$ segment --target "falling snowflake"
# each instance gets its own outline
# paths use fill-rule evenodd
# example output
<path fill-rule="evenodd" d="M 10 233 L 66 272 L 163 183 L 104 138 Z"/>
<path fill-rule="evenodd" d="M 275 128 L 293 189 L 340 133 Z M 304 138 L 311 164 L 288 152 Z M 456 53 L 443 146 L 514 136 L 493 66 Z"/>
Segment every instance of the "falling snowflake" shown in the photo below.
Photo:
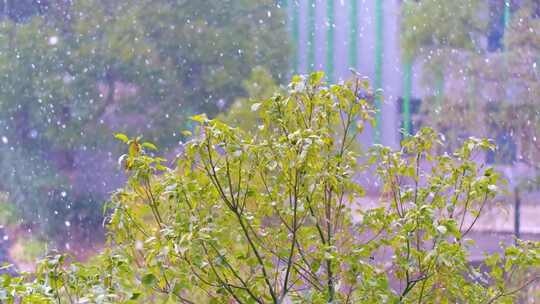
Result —
<path fill-rule="evenodd" d="M 59 40 L 58 36 L 51 36 L 49 39 L 49 45 L 53 46 L 57 44 Z"/>

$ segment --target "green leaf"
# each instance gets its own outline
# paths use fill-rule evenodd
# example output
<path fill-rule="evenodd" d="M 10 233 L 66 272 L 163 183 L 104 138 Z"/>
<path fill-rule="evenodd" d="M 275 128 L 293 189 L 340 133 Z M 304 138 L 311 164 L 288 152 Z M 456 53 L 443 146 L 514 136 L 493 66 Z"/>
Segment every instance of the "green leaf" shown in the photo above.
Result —
<path fill-rule="evenodd" d="M 251 111 L 255 112 L 258 111 L 261 106 L 261 103 L 254 103 L 251 107 Z"/>
<path fill-rule="evenodd" d="M 133 292 L 130 297 L 130 300 L 137 300 L 141 295 L 141 293 L 139 292 Z"/>
<path fill-rule="evenodd" d="M 443 225 L 438 225 L 440 226 L 436 226 L 438 227 L 436 228 L 439 233 L 443 235 L 447 233 L 447 227 Z"/>
<path fill-rule="evenodd" d="M 204 123 L 208 121 L 208 119 L 206 115 L 207 114 L 198 114 L 200 115 L 195 115 L 190 117 L 191 120 L 201 123 Z"/>
<path fill-rule="evenodd" d="M 320 83 L 324 77 L 325 75 L 325 73 L 321 71 L 319 71 L 311 74 L 309 80 L 311 85 L 316 85 Z"/>
<path fill-rule="evenodd" d="M 192 136 L 192 132 L 188 130 L 185 130 L 180 133 L 186 137 L 190 137 Z"/>
<path fill-rule="evenodd" d="M 157 280 L 156 276 L 152 273 L 146 273 L 141 279 L 142 284 L 146 286 L 147 287 L 152 287 L 157 281 Z"/>
<path fill-rule="evenodd" d="M 119 133 L 117 133 L 113 136 L 117 139 L 125 143 L 126 143 L 130 140 L 129 139 L 125 134 Z"/>
<path fill-rule="evenodd" d="M 151 150 L 156 151 L 159 149 L 153 144 L 149 142 L 145 142 L 141 145 L 144 147 Z"/>

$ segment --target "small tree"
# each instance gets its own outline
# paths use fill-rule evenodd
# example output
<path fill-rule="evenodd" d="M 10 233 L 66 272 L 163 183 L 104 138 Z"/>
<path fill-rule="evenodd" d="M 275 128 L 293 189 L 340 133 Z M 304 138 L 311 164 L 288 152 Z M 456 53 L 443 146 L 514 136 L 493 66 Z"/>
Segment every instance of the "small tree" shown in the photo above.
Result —
<path fill-rule="evenodd" d="M 406 139 L 400 152 L 379 146 L 362 156 L 350 148 L 366 124 L 372 121 L 371 94 L 366 84 L 356 79 L 343 85 L 326 86 L 322 72 L 306 77 L 295 77 L 284 95 L 276 95 L 253 105 L 262 123 L 252 135 L 200 114 L 192 118 L 200 124 L 192 140 L 187 143 L 172 168 L 165 167 L 165 159 L 153 156 L 154 145 L 118 133 L 117 137 L 129 145 L 129 152 L 120 159 L 130 174 L 129 183 L 112 197 L 113 213 L 109 220 L 110 248 L 92 264 L 66 267 L 62 255 L 44 261 L 32 280 L 4 276 L 1 282 L 4 301 L 27 297 L 36 300 L 116 302 L 248 303 L 508 303 L 538 279 L 535 269 L 540 263 L 540 249 L 537 243 L 520 243 L 486 259 L 485 267 L 479 268 L 469 264 L 470 231 L 486 206 L 493 203 L 501 183 L 498 173 L 474 161 L 476 151 L 494 148 L 489 141 L 472 138 L 452 154 L 438 155 L 433 152 L 440 142 L 436 133 L 428 128 Z M 384 194 L 375 208 L 358 203 L 364 189 L 353 178 L 371 165 L 377 168 L 373 177 L 381 180 Z"/>

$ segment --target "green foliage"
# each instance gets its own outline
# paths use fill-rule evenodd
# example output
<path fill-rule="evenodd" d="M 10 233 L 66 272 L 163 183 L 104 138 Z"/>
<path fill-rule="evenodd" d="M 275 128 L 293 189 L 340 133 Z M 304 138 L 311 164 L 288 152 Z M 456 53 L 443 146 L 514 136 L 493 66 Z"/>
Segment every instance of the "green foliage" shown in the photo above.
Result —
<path fill-rule="evenodd" d="M 74 160 L 93 151 L 115 151 L 110 135 L 111 130 L 136 132 L 160 144 L 165 150 L 174 147 L 182 137 L 178 132 L 187 126 L 189 116 L 195 111 L 216 115 L 220 98 L 225 108 L 236 98 L 248 94 L 241 83 L 250 77 L 252 67 L 263 66 L 275 82 L 280 82 L 287 65 L 288 46 L 283 13 L 272 0 L 243 1 L 93 0 L 51 0 L 44 3 L 32 1 L 6 1 L 11 12 L 23 14 L 24 18 L 3 18 L 0 24 L 0 134 L 8 143 L 0 142 L 0 168 L 11 175 L 0 183 L 1 188 L 10 193 L 16 206 L 20 207 L 27 223 L 41 223 L 51 234 L 58 235 L 64 220 L 53 212 L 59 212 L 75 218 L 80 214 L 92 213 L 103 198 L 101 193 L 89 192 L 87 185 L 71 184 L 77 171 Z M 71 209 L 66 209 L 66 202 L 58 193 L 72 189 Z M 90 216 L 90 221 L 100 222 L 99 212 Z M 36 10 L 25 12 L 19 10 L 33 6 Z M 47 203 L 41 202 L 46 193 L 48 197 Z M 276 47 L 274 41 L 284 41 Z M 16 162 L 18 170 L 11 170 Z"/>
<path fill-rule="evenodd" d="M 234 102 L 226 113 L 221 114 L 218 118 L 229 125 L 233 125 L 245 131 L 252 131 L 260 125 L 261 121 L 258 120 L 257 110 L 260 105 L 257 100 L 270 98 L 274 94 L 281 91 L 281 90 L 268 71 L 261 67 L 257 67 L 252 72 L 251 77 L 244 82 L 244 89 L 248 94 L 248 98 L 239 98 Z"/>
<path fill-rule="evenodd" d="M 18 211 L 15 207 L 9 200 L 9 196 L 5 193 L 0 192 L 0 225 L 5 226 L 13 224 L 15 224 L 19 216 Z"/>
<path fill-rule="evenodd" d="M 482 0 L 460 0 L 450 1 L 424 0 L 418 1 L 408 0 L 403 2 L 402 11 L 403 17 L 402 22 L 403 26 L 402 43 L 405 59 L 411 60 L 423 54 L 432 54 L 432 59 L 442 55 L 438 52 L 448 49 L 465 49 L 474 50 L 479 47 L 479 43 L 480 34 L 486 30 L 488 24 L 486 18 L 480 18 L 479 13 L 487 10 L 487 2 Z"/>
<path fill-rule="evenodd" d="M 287 91 L 259 101 L 256 110 L 262 127 L 247 132 L 201 114 L 191 118 L 199 124 L 194 135 L 171 166 L 166 166 L 165 160 L 154 155 L 153 146 L 122 135 L 115 136 L 127 145 L 128 152 L 120 159 L 130 176 L 125 188 L 115 193 L 111 201 L 113 212 L 109 220 L 109 248 L 87 265 L 66 263 L 64 256 L 54 256 L 45 260 L 34 274 L 20 277 L 0 276 L 0 297 L 6 304 L 21 300 L 28 302 L 167 303 L 511 303 L 519 293 L 537 281 L 536 269 L 540 264 L 540 244 L 528 242 L 504 248 L 504 253 L 487 257 L 484 268 L 469 264 L 470 231 L 483 210 L 494 202 L 503 184 L 498 173 L 474 160 L 475 153 L 494 148 L 488 140 L 471 138 L 451 154 L 437 154 L 440 138 L 432 129 L 425 129 L 405 140 L 400 151 L 378 145 L 368 153 L 359 154 L 350 148 L 361 132 L 358 126 L 372 121 L 373 112 L 366 84 L 356 79 L 341 85 L 327 85 L 321 72 L 305 77 L 295 76 Z M 375 175 L 383 184 L 384 192 L 375 208 L 360 204 L 364 191 L 353 178 L 370 166 L 376 167 Z"/>

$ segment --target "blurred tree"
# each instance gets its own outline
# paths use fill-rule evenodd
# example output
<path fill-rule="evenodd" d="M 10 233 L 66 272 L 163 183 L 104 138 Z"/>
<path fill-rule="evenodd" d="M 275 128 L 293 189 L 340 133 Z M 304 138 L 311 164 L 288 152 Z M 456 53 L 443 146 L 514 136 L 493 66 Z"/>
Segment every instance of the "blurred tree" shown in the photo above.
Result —
<path fill-rule="evenodd" d="M 160 143 L 165 149 L 173 148 L 180 139 L 179 131 L 184 129 L 187 117 L 194 112 L 206 112 L 211 116 L 228 107 L 233 100 L 247 93 L 243 84 L 250 76 L 252 67 L 264 66 L 275 83 L 279 83 L 286 70 L 289 49 L 283 13 L 272 0 L 183 1 L 155 0 L 84 0 L 8 1 L 2 3 L 4 17 L 0 25 L 0 169 L 9 175 L 0 185 L 20 208 L 26 222 L 44 224 L 45 228 L 58 232 L 66 220 L 98 223 L 100 209 L 95 206 L 112 187 L 103 185 L 113 180 L 114 170 L 95 170 L 95 162 L 104 162 L 113 147 L 110 140 L 112 131 L 144 134 L 146 138 Z M 98 176 L 92 183 L 84 183 L 81 172 Z"/>
<path fill-rule="evenodd" d="M 237 99 L 230 107 L 228 111 L 221 114 L 219 118 L 225 122 L 233 126 L 238 127 L 245 131 L 252 132 L 261 124 L 260 120 L 252 109 L 258 106 L 257 100 L 267 99 L 278 93 L 283 91 L 276 82 L 268 71 L 262 67 L 254 68 L 250 78 L 244 81 L 244 88 L 248 93 L 248 97 L 242 97 Z"/>
<path fill-rule="evenodd" d="M 405 50 L 405 59 L 423 65 L 424 80 L 432 93 L 423 102 L 424 121 L 437 126 L 438 130 L 446 134 L 447 140 L 455 144 L 461 139 L 470 136 L 486 136 L 496 139 L 498 146 L 496 153 L 488 155 L 488 160 L 504 164 L 512 164 L 516 161 L 540 173 L 540 141 L 536 138 L 540 132 L 540 76 L 538 66 L 540 58 L 540 1 L 535 0 L 513 1 L 466 0 L 449 1 L 424 0 L 420 1 L 406 1 L 403 7 L 403 35 L 402 44 Z"/>

